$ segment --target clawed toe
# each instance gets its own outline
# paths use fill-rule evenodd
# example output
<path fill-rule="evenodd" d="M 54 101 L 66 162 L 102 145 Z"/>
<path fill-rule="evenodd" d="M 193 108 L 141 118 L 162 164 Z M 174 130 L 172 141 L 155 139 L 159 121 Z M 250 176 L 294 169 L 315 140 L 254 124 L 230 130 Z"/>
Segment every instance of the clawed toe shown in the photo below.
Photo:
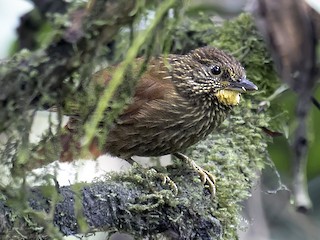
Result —
<path fill-rule="evenodd" d="M 178 193 L 178 188 L 174 181 L 170 179 L 170 177 L 164 174 L 160 173 L 160 177 L 162 180 L 162 185 L 168 185 L 174 194 L 175 195 L 179 194 Z"/>
<path fill-rule="evenodd" d="M 215 177 L 209 172 L 198 166 L 195 162 L 190 159 L 189 158 L 189 163 L 195 171 L 199 174 L 202 184 L 204 184 L 209 190 L 213 198 L 215 196 L 216 192 L 215 181 Z"/>
<path fill-rule="evenodd" d="M 188 163 L 199 175 L 202 183 L 208 188 L 210 193 L 211 193 L 212 198 L 215 196 L 216 192 L 215 182 L 215 178 L 214 175 L 199 166 L 192 160 L 183 154 L 179 153 L 175 153 L 174 155 L 178 158 Z"/>
<path fill-rule="evenodd" d="M 152 178 L 157 177 L 155 178 L 160 178 L 162 182 L 161 181 L 161 185 L 165 186 L 165 185 L 169 186 L 170 190 L 172 191 L 174 195 L 177 195 L 178 193 L 178 188 L 174 181 L 167 175 L 166 174 L 157 172 L 154 168 L 148 170 L 148 171 Z"/>

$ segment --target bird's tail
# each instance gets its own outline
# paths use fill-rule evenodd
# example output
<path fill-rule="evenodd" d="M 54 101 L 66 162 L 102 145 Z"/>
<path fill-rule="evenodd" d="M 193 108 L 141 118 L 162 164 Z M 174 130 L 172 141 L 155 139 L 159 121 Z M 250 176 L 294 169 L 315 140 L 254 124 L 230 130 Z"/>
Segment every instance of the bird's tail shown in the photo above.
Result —
<path fill-rule="evenodd" d="M 71 118 L 69 121 L 59 133 L 55 134 L 50 133 L 43 136 L 41 141 L 34 146 L 32 150 L 31 158 L 28 162 L 27 167 L 29 170 L 41 167 L 57 160 L 61 162 L 71 162 L 78 159 L 95 159 L 101 155 L 102 155 L 102 151 L 100 150 L 97 137 L 96 139 L 95 137 L 87 147 L 83 146 L 82 142 L 82 138 L 80 133 L 77 127 L 74 127 L 73 121 Z"/>

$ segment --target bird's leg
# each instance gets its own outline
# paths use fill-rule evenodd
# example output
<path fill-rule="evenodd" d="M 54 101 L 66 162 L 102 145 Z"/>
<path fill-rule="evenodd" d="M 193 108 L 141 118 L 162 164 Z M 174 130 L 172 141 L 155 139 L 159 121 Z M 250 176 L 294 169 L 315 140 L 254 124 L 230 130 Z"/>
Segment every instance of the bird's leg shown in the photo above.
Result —
<path fill-rule="evenodd" d="M 185 155 L 181 153 L 178 152 L 173 154 L 174 156 L 190 165 L 199 175 L 202 182 L 202 183 L 208 187 L 212 197 L 214 197 L 216 192 L 215 181 L 215 177 L 209 172 L 199 166 L 191 159 Z"/>
<path fill-rule="evenodd" d="M 155 174 L 153 174 L 153 176 L 156 175 L 162 180 L 162 185 L 168 185 L 172 191 L 174 195 L 176 195 L 178 194 L 178 190 L 177 186 L 173 180 L 171 180 L 169 176 L 163 173 L 160 173 L 158 172 L 154 169 L 152 167 L 152 170 L 154 170 Z M 134 165 L 132 164 L 137 163 L 131 156 L 130 158 L 126 158 L 126 160 L 129 164 Z"/>

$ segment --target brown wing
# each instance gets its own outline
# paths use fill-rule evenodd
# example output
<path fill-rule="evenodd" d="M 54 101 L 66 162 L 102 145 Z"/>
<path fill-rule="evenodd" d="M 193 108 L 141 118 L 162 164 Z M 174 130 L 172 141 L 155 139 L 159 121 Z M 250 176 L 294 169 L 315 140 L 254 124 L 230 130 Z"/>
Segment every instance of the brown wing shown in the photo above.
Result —
<path fill-rule="evenodd" d="M 130 104 L 119 117 L 115 125 L 109 132 L 105 146 L 104 151 L 116 156 L 126 159 L 134 155 L 144 156 L 145 155 L 141 149 L 144 146 L 151 146 L 147 143 L 153 140 L 153 136 L 159 134 L 160 126 L 166 125 L 166 120 L 171 118 L 176 113 L 170 112 L 171 104 L 174 104 L 177 93 L 175 87 L 172 83 L 170 74 L 164 62 L 158 59 L 154 59 L 149 63 L 149 67 L 138 82 L 136 88 L 133 100 Z"/>
<path fill-rule="evenodd" d="M 162 61 L 158 61 L 154 59 L 149 62 L 149 67 L 138 82 L 136 88 L 132 103 L 129 105 L 119 117 L 118 122 L 122 124 L 130 124 L 133 120 L 138 118 L 142 115 L 142 110 L 144 111 L 148 108 L 152 107 L 152 103 L 160 100 L 164 100 L 170 98 L 175 92 L 175 88 L 171 81 L 171 78 L 165 65 Z"/>

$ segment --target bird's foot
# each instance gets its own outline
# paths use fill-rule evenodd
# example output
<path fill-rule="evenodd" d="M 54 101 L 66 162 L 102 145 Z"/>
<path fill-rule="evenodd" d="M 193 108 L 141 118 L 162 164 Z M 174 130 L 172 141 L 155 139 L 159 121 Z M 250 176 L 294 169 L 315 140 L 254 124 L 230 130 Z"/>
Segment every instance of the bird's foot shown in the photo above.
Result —
<path fill-rule="evenodd" d="M 172 180 L 171 179 L 167 174 L 159 172 L 153 168 L 150 169 L 146 171 L 148 178 L 155 179 L 161 179 L 161 185 L 165 186 L 165 185 L 169 186 L 170 189 L 175 196 L 178 194 L 178 188 L 174 181 Z"/>
<path fill-rule="evenodd" d="M 147 175 L 152 178 L 160 178 L 162 182 L 161 181 L 161 185 L 168 185 L 171 190 L 175 196 L 176 195 L 178 194 L 178 188 L 174 181 L 167 175 L 164 173 L 159 172 L 153 168 L 152 168 L 147 171 Z M 138 164 L 131 158 L 129 158 L 125 160 L 130 163 L 131 165 Z"/>
<path fill-rule="evenodd" d="M 172 191 L 174 195 L 177 195 L 178 193 L 178 188 L 174 181 L 170 179 L 171 178 L 167 175 L 163 173 L 158 173 L 160 178 L 162 181 L 162 185 L 168 185 Z"/>
<path fill-rule="evenodd" d="M 187 163 L 199 174 L 202 184 L 204 184 L 209 190 L 213 199 L 214 195 L 215 197 L 216 191 L 215 182 L 215 178 L 213 174 L 212 174 L 206 170 L 197 165 L 194 161 L 185 155 L 181 153 L 174 153 L 174 156 Z"/>

